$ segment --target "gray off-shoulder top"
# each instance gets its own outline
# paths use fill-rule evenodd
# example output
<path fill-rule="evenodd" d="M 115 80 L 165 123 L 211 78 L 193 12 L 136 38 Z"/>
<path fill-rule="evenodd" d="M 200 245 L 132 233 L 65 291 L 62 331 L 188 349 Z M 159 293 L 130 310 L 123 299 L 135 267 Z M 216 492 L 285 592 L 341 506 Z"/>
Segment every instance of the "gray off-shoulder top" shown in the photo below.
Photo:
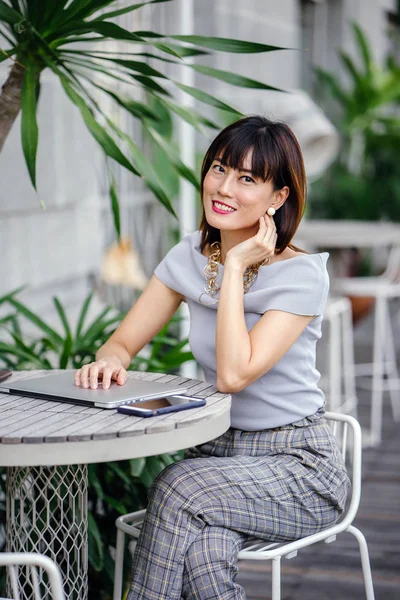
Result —
<path fill-rule="evenodd" d="M 249 331 L 267 310 L 279 310 L 300 315 L 315 316 L 296 341 L 278 363 L 266 373 L 242 391 L 232 395 L 231 426 L 238 429 L 250 431 L 276 427 L 294 422 L 314 413 L 324 405 L 324 396 L 318 385 L 320 375 L 315 366 L 317 341 L 321 336 L 321 322 L 329 288 L 329 279 L 326 266 L 329 253 L 303 254 L 294 258 L 276 262 L 260 268 L 257 279 L 244 297 L 245 322 Z M 200 297 L 204 290 L 205 279 L 203 270 L 207 263 L 207 258 L 200 251 L 200 231 L 188 235 L 172 248 L 153 272 L 164 284 L 184 296 L 190 311 L 190 327 L 189 344 L 193 354 L 203 370 L 206 381 L 216 384 L 216 360 L 215 337 L 218 303 L 212 304 L 214 300 L 207 295 Z M 220 286 L 224 267 L 220 264 L 217 282 Z"/>

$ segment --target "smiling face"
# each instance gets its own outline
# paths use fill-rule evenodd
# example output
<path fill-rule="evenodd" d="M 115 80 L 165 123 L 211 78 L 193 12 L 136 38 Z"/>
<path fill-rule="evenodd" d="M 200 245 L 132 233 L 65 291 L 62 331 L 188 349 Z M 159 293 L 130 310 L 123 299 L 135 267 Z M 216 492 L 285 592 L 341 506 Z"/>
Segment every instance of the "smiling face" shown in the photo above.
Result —
<path fill-rule="evenodd" d="M 275 191 L 272 182 L 256 176 L 252 172 L 252 155 L 250 151 L 245 158 L 240 169 L 235 169 L 222 163 L 222 159 L 216 158 L 212 163 L 204 179 L 203 186 L 203 203 L 206 220 L 211 226 L 221 230 L 230 230 L 245 229 L 258 231 L 258 219 L 264 215 L 270 206 L 277 208 L 279 201 L 280 191 Z"/>
<path fill-rule="evenodd" d="M 300 146 L 292 131 L 285 123 L 272 121 L 263 117 L 255 115 L 240 119 L 224 128 L 211 143 L 204 157 L 201 174 L 201 193 L 203 204 L 199 229 L 201 233 L 200 248 L 202 252 L 214 242 L 237 243 L 257 233 L 260 219 L 271 206 L 276 210 L 274 220 L 278 235 L 277 246 L 277 254 L 282 253 L 290 244 L 299 224 L 305 208 L 306 182 L 304 166 Z"/>

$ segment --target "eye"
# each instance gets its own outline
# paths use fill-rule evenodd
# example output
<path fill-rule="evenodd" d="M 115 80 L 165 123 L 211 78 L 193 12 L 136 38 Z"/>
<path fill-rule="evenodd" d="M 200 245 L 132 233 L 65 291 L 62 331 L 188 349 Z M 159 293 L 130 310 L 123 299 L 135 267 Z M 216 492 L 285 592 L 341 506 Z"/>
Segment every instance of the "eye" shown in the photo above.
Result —
<path fill-rule="evenodd" d="M 223 165 L 216 163 L 218 164 L 214 164 L 212 168 L 217 173 L 223 173 L 225 172 L 223 167 L 221 166 Z"/>
<path fill-rule="evenodd" d="M 241 179 L 246 183 L 251 183 L 256 181 L 251 177 L 246 175 L 244 176 L 242 176 Z"/>

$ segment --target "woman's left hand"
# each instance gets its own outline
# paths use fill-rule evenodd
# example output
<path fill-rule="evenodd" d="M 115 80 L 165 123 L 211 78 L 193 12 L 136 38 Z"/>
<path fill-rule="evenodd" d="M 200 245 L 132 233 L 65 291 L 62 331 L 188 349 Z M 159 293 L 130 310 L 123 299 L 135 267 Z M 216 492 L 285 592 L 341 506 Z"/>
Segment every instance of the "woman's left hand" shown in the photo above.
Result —
<path fill-rule="evenodd" d="M 228 262 L 237 264 L 244 270 L 249 266 L 259 263 L 274 256 L 277 238 L 277 233 L 274 218 L 266 214 L 259 219 L 259 230 L 257 234 L 245 241 L 238 244 L 228 251 L 225 260 L 225 266 Z"/>

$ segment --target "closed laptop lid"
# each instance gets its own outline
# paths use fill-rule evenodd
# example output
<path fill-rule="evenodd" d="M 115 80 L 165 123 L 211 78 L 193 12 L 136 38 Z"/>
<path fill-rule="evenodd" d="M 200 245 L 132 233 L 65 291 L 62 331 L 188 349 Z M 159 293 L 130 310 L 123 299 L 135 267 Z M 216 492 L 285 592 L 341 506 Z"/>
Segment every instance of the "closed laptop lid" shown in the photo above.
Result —
<path fill-rule="evenodd" d="M 49 399 L 54 401 L 69 402 L 73 404 L 79 404 L 104 408 L 113 408 L 134 400 L 157 398 L 185 392 L 186 388 L 175 383 L 168 383 L 154 382 L 137 379 L 128 376 L 126 383 L 122 386 L 113 381 L 107 390 L 102 389 L 101 385 L 95 390 L 82 388 L 75 385 L 74 380 L 74 373 L 69 371 L 37 378 L 25 379 L 14 383 L 5 381 L 0 386 L 0 391 L 18 395 Z"/>

